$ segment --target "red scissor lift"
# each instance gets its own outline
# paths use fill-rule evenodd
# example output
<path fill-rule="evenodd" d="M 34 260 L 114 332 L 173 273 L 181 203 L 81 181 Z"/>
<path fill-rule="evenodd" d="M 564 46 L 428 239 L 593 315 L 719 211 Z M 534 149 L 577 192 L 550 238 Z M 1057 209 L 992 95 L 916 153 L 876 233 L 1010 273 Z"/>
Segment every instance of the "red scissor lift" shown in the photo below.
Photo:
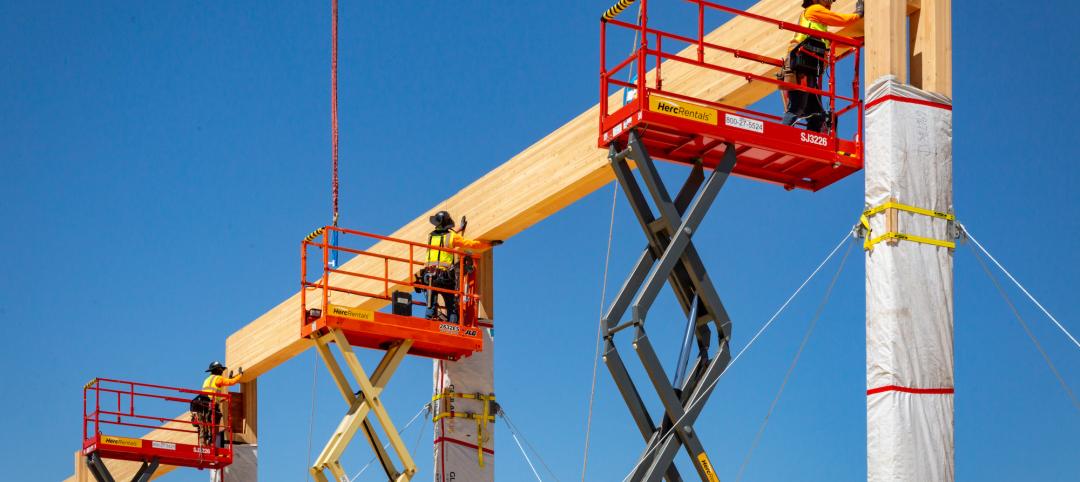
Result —
<path fill-rule="evenodd" d="M 318 482 L 329 482 L 324 471 L 330 471 L 333 480 L 347 480 L 348 476 L 340 464 L 340 458 L 356 433 L 362 430 L 390 481 L 398 482 L 410 480 L 417 468 L 399 434 L 390 420 L 380 399 L 381 392 L 406 354 L 445 360 L 456 360 L 483 349 L 483 336 L 478 316 L 479 296 L 476 273 L 480 268 L 480 257 L 468 252 L 447 248 L 438 249 L 454 255 L 454 286 L 448 289 L 430 286 L 416 276 L 426 269 L 427 244 L 335 227 L 327 225 L 302 242 L 301 268 L 302 274 L 300 335 L 313 341 L 349 406 L 349 410 L 311 468 L 312 477 Z M 414 315 L 415 308 L 426 312 L 427 303 L 413 300 L 408 291 L 426 292 L 429 299 L 437 292 L 457 298 L 457 322 L 451 322 L 445 310 L 439 309 L 435 319 Z M 352 346 L 385 351 L 385 355 L 370 376 L 363 368 Z M 375 415 L 402 467 L 399 471 L 368 417 L 369 413 Z M 335 252 L 353 257 L 339 267 L 332 264 Z M 340 363 L 329 348 L 336 344 L 344 363 Z M 391 312 L 380 311 L 377 306 L 390 302 Z M 309 251 L 318 252 L 317 264 L 310 262 Z M 345 377 L 351 372 L 356 387 Z"/>
<path fill-rule="evenodd" d="M 630 482 L 684 481 L 674 460 L 682 448 L 699 478 L 705 482 L 718 481 L 715 469 L 693 425 L 731 359 L 730 342 L 732 324 L 692 239 L 713 201 L 731 174 L 775 184 L 791 189 L 819 190 L 863 168 L 862 147 L 859 142 L 863 113 L 858 74 L 861 40 L 821 32 L 701 0 L 665 2 L 693 7 L 696 18 L 691 34 L 674 33 L 650 27 L 649 0 L 641 0 L 638 25 L 614 18 L 634 1 L 621 0 L 603 15 L 601 25 L 601 83 L 599 145 L 608 150 L 612 170 L 643 230 L 648 244 L 602 318 L 604 361 L 647 447 L 626 479 Z M 827 68 L 826 84 L 820 89 L 784 82 L 767 74 L 784 65 L 783 59 L 723 45 L 751 39 L 705 35 L 707 18 L 729 17 L 745 26 L 758 21 L 792 33 L 805 33 L 831 44 L 821 60 Z M 779 116 L 703 97 L 705 79 L 737 84 L 758 83 L 750 89 L 779 88 L 819 95 L 832 117 L 825 132 L 813 132 L 783 124 Z M 646 315 L 665 285 L 669 285 L 687 321 L 674 377 L 667 373 L 646 332 Z M 617 333 L 631 331 L 633 348 L 662 406 L 662 415 L 653 417 L 617 348 Z M 690 175 L 673 197 L 659 174 L 655 159 L 691 166 Z M 637 35 L 634 53 L 608 63 L 608 37 L 613 27 Z M 837 62 L 850 56 L 853 67 L 850 95 L 837 94 Z M 836 120 L 850 113 L 856 119 L 851 140 L 838 136 Z M 620 88 L 636 95 L 624 105 L 616 105 Z M 788 37 L 769 51 L 786 55 Z M 723 31 L 754 31 L 742 27 Z M 694 346 L 698 356 L 690 363 Z"/>
<path fill-rule="evenodd" d="M 862 40 L 808 29 L 795 24 L 750 13 L 703 0 L 682 0 L 698 10 L 694 33 L 682 34 L 660 30 L 649 26 L 649 0 L 642 0 L 639 25 L 608 17 L 601 21 L 601 51 L 600 146 L 606 148 L 613 144 L 626 145 L 630 132 L 634 130 L 653 158 L 687 164 L 701 158 L 706 168 L 714 168 L 723 156 L 726 143 L 734 143 L 738 160 L 732 174 L 781 185 L 788 189 L 798 188 L 817 191 L 861 169 L 864 165 L 859 134 L 862 130 L 863 112 L 859 79 L 859 63 Z M 804 33 L 830 41 L 827 57 L 822 60 L 828 70 L 821 90 L 786 82 L 738 67 L 749 62 L 775 68 L 783 66 L 783 59 L 722 45 L 727 39 L 706 39 L 705 14 L 725 14 L 753 22 L 762 22 L 794 33 Z M 827 132 L 817 133 L 779 123 L 782 116 L 727 104 L 702 97 L 677 85 L 679 79 L 672 79 L 665 85 L 664 68 L 678 69 L 683 77 L 688 69 L 693 77 L 733 78 L 819 95 L 833 119 Z M 633 53 L 609 68 L 608 27 L 634 32 L 639 41 Z M 837 92 L 837 63 L 853 56 L 851 91 L 846 95 Z M 840 138 L 835 127 L 846 114 L 853 114 L 857 134 L 850 139 Z M 613 91 L 623 88 L 637 91 L 635 98 L 621 107 L 611 108 Z M 637 78 L 633 83 L 618 78 Z"/>
<path fill-rule="evenodd" d="M 83 439 L 82 450 L 91 474 L 100 482 L 113 482 L 113 477 L 108 470 L 103 459 L 112 459 L 143 463 L 131 481 L 148 481 L 159 465 L 166 465 L 204 469 L 222 469 L 233 462 L 233 442 L 229 410 L 223 410 L 221 422 L 216 423 L 188 418 L 175 418 L 169 415 L 188 410 L 193 397 L 204 395 L 220 405 L 231 408 L 231 396 L 227 393 L 217 393 L 102 378 L 96 378 L 83 387 Z M 213 434 L 223 431 L 225 435 L 220 446 L 203 443 L 200 430 Z M 153 430 L 153 434 L 145 435 L 145 430 Z"/>

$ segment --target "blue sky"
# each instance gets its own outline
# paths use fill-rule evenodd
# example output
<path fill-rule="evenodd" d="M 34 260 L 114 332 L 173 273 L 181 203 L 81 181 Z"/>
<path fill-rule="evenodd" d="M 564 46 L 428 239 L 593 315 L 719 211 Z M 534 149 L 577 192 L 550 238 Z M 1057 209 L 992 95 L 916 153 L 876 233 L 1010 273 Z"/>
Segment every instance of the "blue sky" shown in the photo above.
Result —
<path fill-rule="evenodd" d="M 9 421 L 0 444 L 11 480 L 55 480 L 71 474 L 71 453 L 79 446 L 80 387 L 95 375 L 196 387 L 209 360 L 223 358 L 224 338 L 298 289 L 298 238 L 329 219 L 329 9 L 326 2 L 6 2 L 0 3 L 0 150 L 3 226 L 0 289 L 0 314 L 9 327 L 0 362 L 12 380 L 0 404 Z M 389 233 L 596 103 L 597 17 L 609 2 L 346 2 L 341 11 L 341 225 Z M 1080 231 L 1075 182 L 1079 174 L 1072 124 L 1078 92 L 1075 29 L 1080 7 L 1068 1 L 1002 21 L 1014 2 L 955 2 L 955 202 L 960 219 L 1074 332 L 1080 332 L 1073 288 L 1080 282 L 1075 238 Z M 506 410 L 562 481 L 579 479 L 612 186 L 606 187 L 508 241 L 497 253 L 497 392 Z M 1080 471 L 1080 416 L 965 247 L 956 253 L 956 454 L 959 480 L 1073 480 Z M 791 192 L 739 179 L 729 182 L 695 239 L 732 317 L 738 350 L 854 222 L 863 202 L 861 172 L 820 193 Z M 747 469 L 744 480 L 860 480 L 865 474 L 863 263 L 855 250 Z M 733 480 L 835 267 L 831 264 L 720 383 L 697 427 L 723 480 Z M 260 379 L 261 473 L 266 481 L 303 480 L 307 462 L 313 355 L 307 352 Z M 643 446 L 605 370 L 600 367 L 588 480 L 617 480 L 631 466 Z M 385 395 L 397 420 L 406 421 L 430 395 L 430 361 L 408 359 Z M 1080 388 L 1080 352 L 1013 290 L 1009 292 L 1068 383 Z M 616 211 L 610 295 L 644 241 L 622 199 Z M 323 370 L 316 380 L 313 445 L 317 451 L 345 410 Z M 528 469 L 504 428 L 498 428 L 499 480 L 530 480 Z M 683 322 L 667 298 L 653 313 L 652 335 L 658 346 L 673 346 Z M 370 456 L 362 443 L 348 452 L 347 467 L 357 470 Z M 206 473 L 176 471 L 170 480 L 204 480 Z M 422 481 L 430 478 L 430 464 L 418 449 Z"/>

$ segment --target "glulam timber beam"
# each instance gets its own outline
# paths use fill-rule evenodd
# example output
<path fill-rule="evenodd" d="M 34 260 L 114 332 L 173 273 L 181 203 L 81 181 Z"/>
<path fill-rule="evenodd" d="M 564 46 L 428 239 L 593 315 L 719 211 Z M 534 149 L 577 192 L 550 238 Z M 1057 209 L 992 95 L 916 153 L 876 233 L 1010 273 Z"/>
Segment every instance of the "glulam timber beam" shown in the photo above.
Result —
<path fill-rule="evenodd" d="M 508 239 L 614 180 L 604 152 L 596 146 L 599 105 L 595 105 L 431 210 L 444 209 L 456 216 L 468 215 L 471 228 L 469 236 L 482 239 Z M 299 338 L 300 306 L 298 293 L 282 302 L 229 337 L 226 344 L 226 361 L 229 366 L 244 366 L 246 377 L 257 376 L 296 356 L 312 345 L 309 340 Z M 680 63 L 667 62 L 663 67 L 664 88 L 701 98 L 711 98 L 734 106 L 748 106 L 775 91 L 774 85 L 764 82 L 749 82 L 738 76 L 700 75 L 700 70 Z M 792 34 L 765 23 L 736 17 L 708 34 L 707 41 L 778 58 L 785 54 Z M 801 11 L 798 3 L 790 0 L 763 0 L 748 10 L 767 17 L 795 21 Z M 396 238 L 421 240 L 430 232 L 429 212 L 425 212 L 392 234 Z M 714 52 L 712 60 L 724 58 L 725 65 L 763 75 L 775 72 L 773 66 Z M 332 298 L 335 303 L 357 305 L 370 309 L 382 308 L 387 302 L 380 300 L 365 300 L 340 294 Z M 366 272 L 368 260 L 356 258 L 343 265 L 344 270 Z M 376 244 L 371 251 L 398 256 L 407 255 L 394 246 Z M 354 278 L 330 283 L 352 289 L 363 289 L 366 281 Z M 842 0 L 833 5 L 837 11 L 853 11 L 855 0 Z M 862 36 L 862 26 L 860 22 L 840 32 L 845 35 Z M 400 279 L 406 279 L 409 273 L 399 273 Z"/>
<path fill-rule="evenodd" d="M 473 227 L 469 236 L 484 239 L 508 239 L 609 183 L 614 178 L 606 159 L 606 152 L 597 147 L 599 106 L 595 105 L 497 168 L 430 210 L 445 209 L 456 215 L 467 214 Z M 305 351 L 312 343 L 299 337 L 300 303 L 298 294 L 286 299 L 233 334 L 226 341 L 226 361 L 229 366 L 244 366 L 246 383 Z M 771 83 L 749 82 L 740 77 L 700 74 L 682 64 L 665 62 L 663 67 L 665 88 L 739 107 L 749 106 L 776 91 Z M 791 33 L 763 23 L 736 17 L 706 35 L 706 41 L 781 59 L 788 47 Z M 747 11 L 775 19 L 795 22 L 802 10 L 794 0 L 761 0 Z M 391 235 L 406 239 L 424 239 L 430 230 L 427 211 Z M 748 60 L 728 57 L 725 65 L 761 75 L 773 75 L 777 69 Z M 871 0 L 867 2 L 868 23 L 877 4 L 896 1 L 907 14 L 917 13 L 924 2 L 948 0 Z M 853 12 L 855 0 L 839 0 L 833 6 L 834 11 Z M 863 36 L 863 21 L 838 32 L 850 36 Z M 874 52 L 865 53 L 868 74 L 878 60 Z M 363 269 L 363 260 L 353 259 L 343 269 Z M 370 309 L 381 308 L 385 302 L 357 300 Z M 138 464 L 110 461 L 110 469 L 127 463 L 136 471 Z M 935 52 L 946 47 L 931 40 L 920 45 L 934 45 Z M 376 245 L 372 250 L 390 253 L 390 248 Z M 162 466 L 154 478 L 174 468 Z M 909 53 L 904 51 L 899 53 L 906 59 Z"/>

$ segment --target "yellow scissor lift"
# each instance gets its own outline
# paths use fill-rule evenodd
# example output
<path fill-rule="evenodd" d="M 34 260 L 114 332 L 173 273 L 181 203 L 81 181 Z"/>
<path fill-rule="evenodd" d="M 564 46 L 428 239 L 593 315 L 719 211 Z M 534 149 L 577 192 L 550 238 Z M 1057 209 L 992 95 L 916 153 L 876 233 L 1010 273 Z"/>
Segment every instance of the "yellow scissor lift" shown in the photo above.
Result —
<path fill-rule="evenodd" d="M 478 295 L 476 279 L 480 258 L 474 254 L 445 248 L 440 249 L 455 253 L 457 261 L 450 272 L 454 278 L 454 288 L 441 288 L 423 284 L 424 262 L 415 258 L 427 252 L 428 245 L 330 226 L 326 226 L 305 240 L 302 247 L 301 336 L 312 339 L 349 408 L 310 470 L 316 482 L 329 482 L 324 472 L 329 471 L 337 482 L 350 481 L 340 462 L 342 455 L 358 431 L 362 431 L 391 482 L 410 481 L 418 469 L 380 399 L 383 391 L 406 354 L 455 361 L 483 349 L 483 339 L 477 316 Z M 436 309 L 436 319 L 410 316 L 413 306 L 426 304 L 412 300 L 409 294 L 390 290 L 397 286 L 425 290 L 430 303 L 435 291 L 456 298 L 457 322 L 451 322 L 445 308 Z M 366 373 L 352 346 L 386 351 L 371 376 Z M 388 300 L 395 305 L 392 313 L 379 312 L 338 303 L 344 300 Z M 308 251 L 317 248 L 322 254 L 321 276 L 308 280 Z M 356 254 L 348 269 L 330 264 L 332 251 Z M 369 414 L 373 414 L 401 465 L 400 471 L 375 430 Z M 346 246 L 347 241 L 358 239 L 378 240 L 380 248 L 358 249 Z M 331 348 L 335 344 L 356 386 L 356 391 Z M 331 235 L 334 231 L 340 236 L 341 244 L 331 244 Z M 413 277 L 419 268 L 421 276 Z"/>

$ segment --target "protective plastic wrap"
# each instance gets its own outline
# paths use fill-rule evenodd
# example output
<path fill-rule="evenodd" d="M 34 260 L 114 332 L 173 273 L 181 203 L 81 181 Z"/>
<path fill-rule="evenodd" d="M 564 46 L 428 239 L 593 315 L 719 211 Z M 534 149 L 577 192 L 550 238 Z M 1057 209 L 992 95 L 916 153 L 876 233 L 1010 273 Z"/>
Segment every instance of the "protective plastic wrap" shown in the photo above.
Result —
<path fill-rule="evenodd" d="M 211 482 L 258 482 L 257 457 L 258 449 L 257 445 L 241 444 L 234 445 L 233 458 L 233 462 L 224 469 L 225 474 L 223 480 L 217 470 L 210 470 L 210 478 Z"/>
<path fill-rule="evenodd" d="M 444 417 L 434 424 L 434 461 L 436 482 L 490 482 L 494 480 L 494 423 L 482 422 L 479 426 L 477 420 L 469 418 Z M 484 329 L 484 350 L 456 362 L 434 361 L 434 391 L 436 395 L 447 393 L 493 395 L 493 340 L 489 330 Z M 472 399 L 443 397 L 435 403 L 434 413 L 438 414 L 452 411 L 456 413 L 483 414 L 485 401 Z M 478 444 L 478 436 L 481 431 L 483 440 Z M 496 415 L 489 405 L 490 415 Z"/>
<path fill-rule="evenodd" d="M 955 480 L 953 421 L 953 254 L 950 248 L 906 240 L 877 243 L 866 255 L 867 457 L 869 481 L 946 482 Z M 866 204 L 869 209 L 889 202 L 952 214 L 952 139 L 951 100 L 884 77 L 868 89 L 865 130 L 866 142 Z M 900 210 L 894 212 L 895 225 L 887 226 L 888 212 L 870 216 L 871 238 L 891 232 L 950 242 L 953 229 L 949 220 Z"/>

